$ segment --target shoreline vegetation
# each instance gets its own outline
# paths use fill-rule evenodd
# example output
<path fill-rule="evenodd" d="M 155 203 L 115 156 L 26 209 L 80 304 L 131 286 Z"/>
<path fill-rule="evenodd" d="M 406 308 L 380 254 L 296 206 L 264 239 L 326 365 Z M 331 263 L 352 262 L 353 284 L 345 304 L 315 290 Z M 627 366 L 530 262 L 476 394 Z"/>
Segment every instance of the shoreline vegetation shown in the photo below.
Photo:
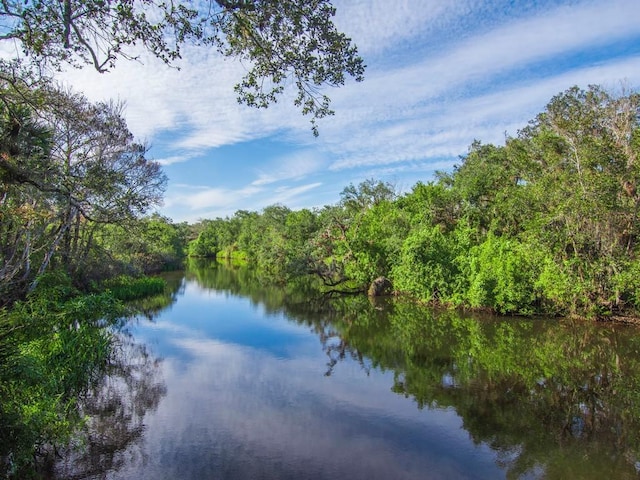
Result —
<path fill-rule="evenodd" d="M 345 188 L 337 205 L 294 211 L 283 205 L 272 205 L 259 212 L 237 211 L 232 217 L 204 220 L 191 227 L 194 238 L 187 247 L 189 256 L 241 259 L 253 265 L 268 280 L 284 283 L 306 276 L 317 277 L 326 291 L 365 292 L 376 279 L 389 279 L 393 291 L 409 295 L 426 304 L 523 316 L 543 315 L 637 322 L 640 310 L 640 269 L 639 250 L 640 178 L 640 95 L 634 93 L 611 94 L 594 85 L 585 90 L 574 87 L 552 98 L 544 111 L 500 147 L 475 141 L 451 172 L 438 172 L 433 181 L 416 184 L 409 193 L 398 194 L 392 184 L 371 179 Z"/>
<path fill-rule="evenodd" d="M 130 303 L 134 300 L 165 293 L 165 280 L 150 277 L 136 278 L 121 276 L 93 286 L 90 293 L 83 293 L 74 288 L 68 276 L 58 273 L 42 276 L 37 288 L 24 299 L 14 303 L 10 309 L 0 309 L 0 432 L 0 477 L 5 478 L 40 478 L 54 462 L 59 448 L 80 441 L 86 420 L 81 403 L 91 388 L 112 367 L 117 346 L 114 337 L 118 325 L 139 310 Z"/>

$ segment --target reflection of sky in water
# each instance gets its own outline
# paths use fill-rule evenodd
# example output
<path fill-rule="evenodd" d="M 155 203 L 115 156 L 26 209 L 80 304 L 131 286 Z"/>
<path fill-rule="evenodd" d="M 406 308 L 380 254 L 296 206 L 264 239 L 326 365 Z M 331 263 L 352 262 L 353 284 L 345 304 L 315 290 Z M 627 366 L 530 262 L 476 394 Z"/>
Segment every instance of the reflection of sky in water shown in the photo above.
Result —
<path fill-rule="evenodd" d="M 169 309 L 158 316 L 153 324 L 149 324 L 143 320 L 132 330 L 138 338 L 149 342 L 157 347 L 156 353 L 162 356 L 175 356 L 187 361 L 192 352 L 187 348 L 177 348 L 176 339 L 185 338 L 202 338 L 215 339 L 221 342 L 247 346 L 266 351 L 279 358 L 288 358 L 292 353 L 292 349 L 298 349 L 301 343 L 312 342 L 317 347 L 317 337 L 310 336 L 306 330 L 286 320 L 283 314 L 266 315 L 263 309 L 252 304 L 249 300 L 201 288 L 196 283 L 188 282 L 185 289 L 185 294 Z"/>
<path fill-rule="evenodd" d="M 341 479 L 502 478 L 505 474 L 495 465 L 495 455 L 487 446 L 473 444 L 453 410 L 418 410 L 414 402 L 391 392 L 394 374 L 372 371 L 368 376 L 355 361 L 346 360 L 338 365 L 333 375 L 325 377 L 327 359 L 316 336 L 306 327 L 289 322 L 281 315 L 266 316 L 246 299 L 205 291 L 193 284 L 188 284 L 184 294 L 172 308 L 159 315 L 155 324 L 141 322 L 131 330 L 138 339 L 147 341 L 154 354 L 164 358 L 163 373 L 168 392 L 157 410 L 145 420 L 147 427 L 141 455 L 132 455 L 131 462 L 113 478 L 175 479 Z"/>

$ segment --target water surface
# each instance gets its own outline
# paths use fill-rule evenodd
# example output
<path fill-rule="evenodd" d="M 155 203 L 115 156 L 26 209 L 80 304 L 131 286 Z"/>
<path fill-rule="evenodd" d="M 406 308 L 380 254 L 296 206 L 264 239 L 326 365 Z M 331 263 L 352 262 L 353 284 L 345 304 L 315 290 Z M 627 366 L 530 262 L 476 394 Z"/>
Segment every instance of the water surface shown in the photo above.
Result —
<path fill-rule="evenodd" d="M 92 417 L 88 444 L 59 464 L 60 476 L 75 478 L 140 479 L 470 479 L 529 478 L 637 478 L 640 398 L 640 342 L 637 328 L 548 320 L 477 318 L 450 311 L 436 312 L 399 299 L 374 302 L 362 297 L 327 298 L 291 287 L 285 289 L 261 285 L 249 270 L 214 265 L 192 267 L 187 273 L 169 277 L 175 287 L 171 298 L 128 325 L 109 376 L 86 401 L 86 410 Z"/>

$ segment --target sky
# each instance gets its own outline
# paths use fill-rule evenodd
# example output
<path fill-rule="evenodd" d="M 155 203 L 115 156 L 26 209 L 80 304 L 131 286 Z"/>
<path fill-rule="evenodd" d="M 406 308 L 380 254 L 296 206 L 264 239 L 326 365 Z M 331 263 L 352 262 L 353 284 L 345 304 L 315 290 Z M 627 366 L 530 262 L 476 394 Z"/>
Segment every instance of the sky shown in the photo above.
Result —
<path fill-rule="evenodd" d="M 157 211 L 177 222 L 232 216 L 238 210 L 260 211 L 267 206 L 280 203 L 294 210 L 336 204 L 344 187 L 370 179 L 391 183 L 399 194 L 410 191 L 415 184 L 432 180 L 436 171 L 451 172 L 474 140 L 503 145 L 507 136 L 513 136 L 540 112 L 553 96 L 573 86 L 601 85 L 611 92 L 640 89 L 640 0 L 551 1 L 503 0 L 334 0 L 337 27 L 354 41 L 367 66 L 364 82 L 347 81 L 345 86 L 326 88 L 336 115 L 319 120 L 319 138 L 312 135 L 309 119 L 293 106 L 294 89 L 289 89 L 283 99 L 267 110 L 258 110 L 238 104 L 233 87 L 247 70 L 241 62 L 223 58 L 206 48 L 186 47 L 177 68 L 169 68 L 144 53 L 138 62 L 120 62 L 112 72 L 102 75 L 89 68 L 67 72 L 62 79 L 94 101 L 113 99 L 126 103 L 125 118 L 134 136 L 150 145 L 149 157 L 161 163 L 169 181 L 163 205 Z"/>

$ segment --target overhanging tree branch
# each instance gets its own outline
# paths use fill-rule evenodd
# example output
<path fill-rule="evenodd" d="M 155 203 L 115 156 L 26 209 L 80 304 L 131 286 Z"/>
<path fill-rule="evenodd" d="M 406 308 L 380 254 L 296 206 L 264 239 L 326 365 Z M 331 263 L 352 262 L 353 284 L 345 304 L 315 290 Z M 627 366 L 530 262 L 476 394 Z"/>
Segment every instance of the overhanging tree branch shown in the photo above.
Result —
<path fill-rule="evenodd" d="M 208 0 L 196 3 L 155 0 L 118 0 L 99 2 L 84 0 L 44 0 L 29 2 L 1 0 L 0 21 L 4 16 L 6 30 L 0 39 L 19 41 L 27 57 L 36 68 L 60 68 L 64 63 L 79 66 L 88 64 L 100 72 L 107 72 L 121 59 L 137 58 L 131 49 L 137 44 L 171 66 L 180 56 L 181 47 L 187 43 L 215 49 L 224 56 L 248 61 L 250 66 L 246 75 L 236 87 L 239 102 L 254 107 L 266 107 L 277 101 L 287 87 L 298 89 L 294 104 L 306 115 L 311 115 L 313 130 L 317 135 L 316 120 L 334 112 L 329 107 L 329 97 L 320 93 L 319 87 L 343 85 L 348 75 L 358 81 L 363 79 L 364 64 L 350 38 L 339 32 L 332 21 L 336 11 L 329 0 Z"/>

